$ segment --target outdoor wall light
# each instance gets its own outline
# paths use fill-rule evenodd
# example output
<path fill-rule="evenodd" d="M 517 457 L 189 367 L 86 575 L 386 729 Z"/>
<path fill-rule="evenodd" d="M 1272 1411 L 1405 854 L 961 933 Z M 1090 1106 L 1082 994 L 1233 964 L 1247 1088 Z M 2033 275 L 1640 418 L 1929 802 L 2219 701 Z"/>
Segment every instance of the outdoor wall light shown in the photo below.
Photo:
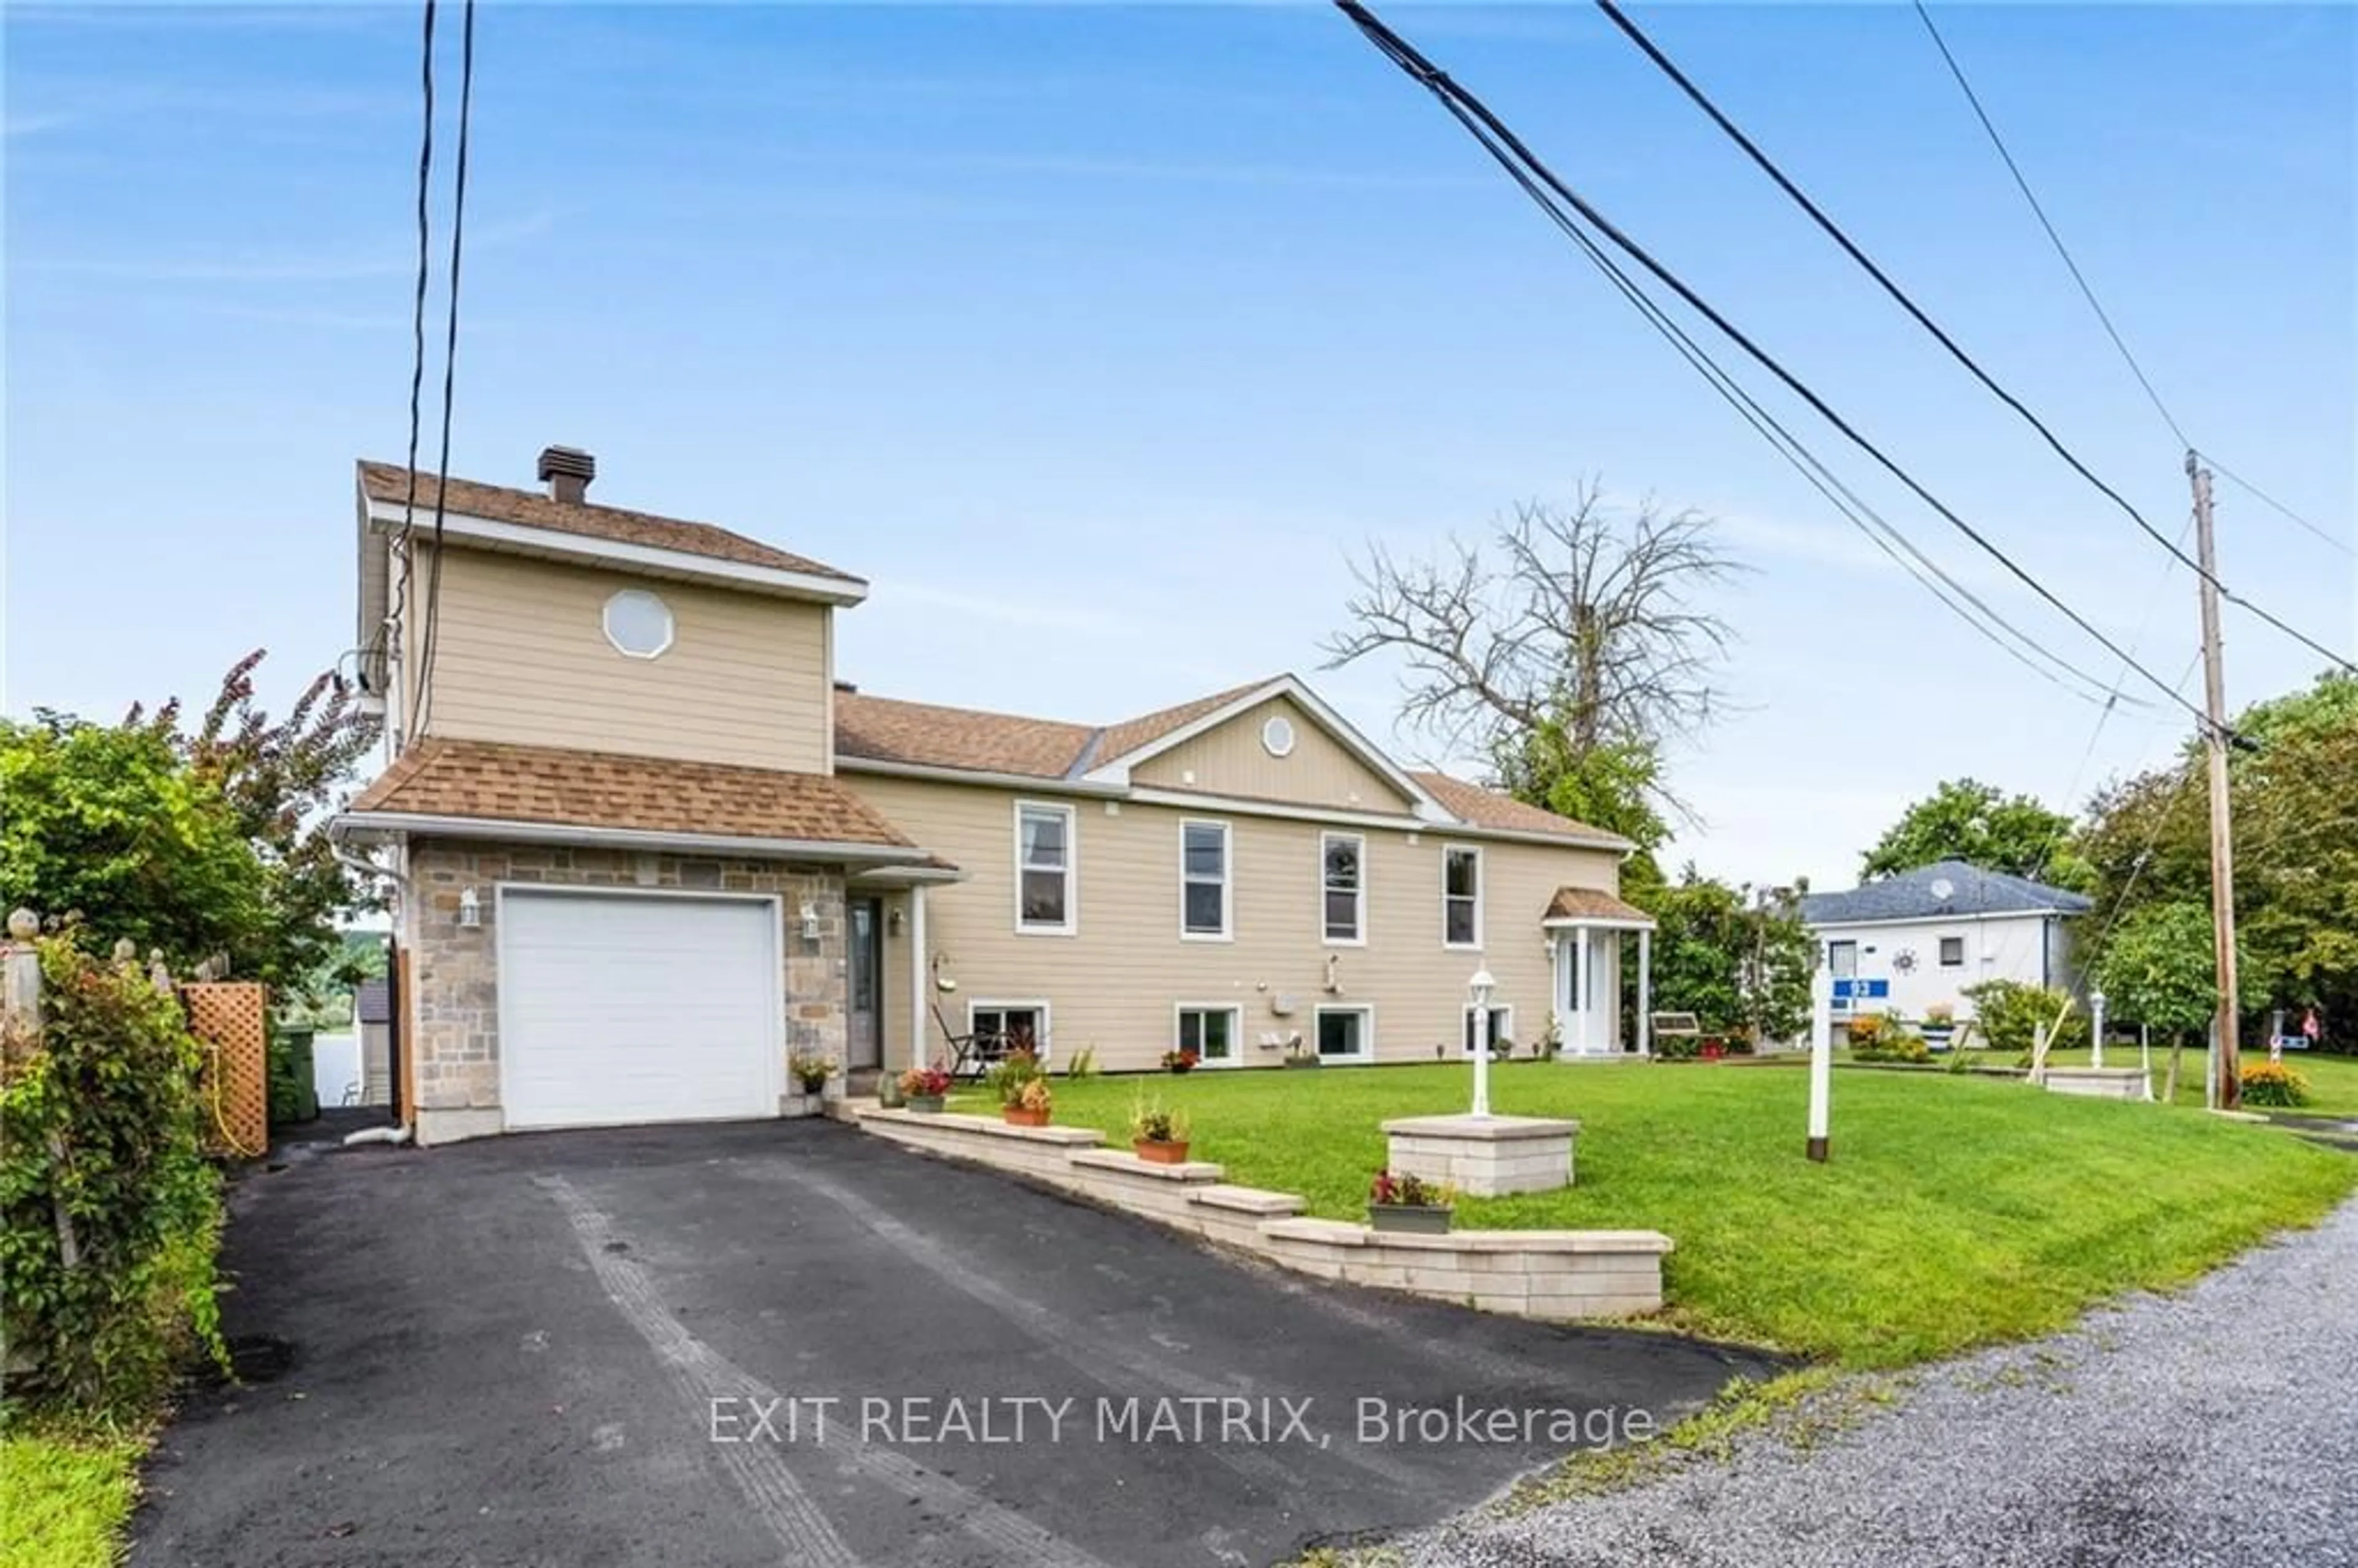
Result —
<path fill-rule="evenodd" d="M 905 912 L 897 906 L 887 911 L 886 923 L 888 935 L 897 937 L 903 934 L 905 924 Z"/>
<path fill-rule="evenodd" d="M 800 907 L 801 932 L 805 939 L 817 941 L 822 934 L 819 913 L 815 903 L 806 902 Z"/>
<path fill-rule="evenodd" d="M 462 890 L 460 895 L 458 909 L 459 925 L 463 928 L 479 928 L 481 923 L 481 904 L 477 890 L 471 885 Z"/>

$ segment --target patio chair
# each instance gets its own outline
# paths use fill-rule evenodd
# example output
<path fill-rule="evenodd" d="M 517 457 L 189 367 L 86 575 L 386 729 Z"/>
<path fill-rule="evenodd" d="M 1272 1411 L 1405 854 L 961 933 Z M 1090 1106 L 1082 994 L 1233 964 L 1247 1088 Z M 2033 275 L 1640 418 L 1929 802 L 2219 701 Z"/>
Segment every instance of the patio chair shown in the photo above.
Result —
<path fill-rule="evenodd" d="M 955 1031 L 936 1000 L 931 1009 L 951 1054 L 949 1071 L 954 1079 L 979 1080 L 1011 1049 L 1008 1036 L 1001 1031 Z"/>

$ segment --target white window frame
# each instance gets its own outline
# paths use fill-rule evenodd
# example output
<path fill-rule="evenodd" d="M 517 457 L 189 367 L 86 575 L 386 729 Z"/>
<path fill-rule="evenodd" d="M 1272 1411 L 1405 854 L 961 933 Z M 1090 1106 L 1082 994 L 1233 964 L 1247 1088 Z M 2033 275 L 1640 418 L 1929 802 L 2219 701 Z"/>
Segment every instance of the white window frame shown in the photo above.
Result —
<path fill-rule="evenodd" d="M 1836 979 L 1856 979 L 1858 974 L 1857 962 L 1860 953 L 1860 945 L 1855 938 L 1829 938 L 1826 946 L 1826 960 L 1830 978 Z M 1844 974 L 1835 959 L 1836 949 L 1848 948 L 1849 974 Z"/>
<path fill-rule="evenodd" d="M 1071 803 L 1020 799 L 1014 802 L 1011 820 L 1013 876 L 1011 915 L 1016 935 L 1032 936 L 1076 936 L 1078 930 L 1078 813 Z M 1065 820 L 1064 881 L 1065 884 L 1064 921 L 1060 925 L 1025 921 L 1023 912 L 1023 882 L 1026 871 L 1022 827 L 1026 812 L 1058 815 Z"/>
<path fill-rule="evenodd" d="M 1314 1008 L 1313 1028 L 1309 1043 L 1311 1054 L 1324 1065 L 1371 1065 L 1376 1061 L 1375 1011 L 1370 1003 L 1343 1003 L 1339 1004 L 1319 1004 Z M 1329 1013 L 1350 1013 L 1361 1016 L 1360 1052 L 1346 1056 L 1327 1055 L 1319 1051 L 1320 1022 Z"/>
<path fill-rule="evenodd" d="M 661 657 L 675 645 L 676 639 L 676 614 L 665 600 L 650 589 L 630 588 L 615 590 L 603 601 L 600 611 L 600 628 L 611 648 L 622 656 L 646 661 Z M 627 599 L 633 601 L 643 600 L 652 605 L 663 617 L 663 633 L 660 643 L 651 649 L 642 650 L 625 646 L 613 630 L 613 615 L 616 605 Z"/>
<path fill-rule="evenodd" d="M 1520 1044 L 1515 1033 L 1515 1010 L 1512 1004 L 1494 1000 L 1488 1006 L 1488 1011 L 1494 1015 L 1503 1015 L 1504 1022 L 1494 1035 L 1494 1039 L 1502 1038 Z M 1462 1005 L 1461 1019 L 1460 1057 L 1469 1060 L 1473 1054 L 1470 1043 L 1473 1021 L 1477 1011 L 1470 1001 Z"/>
<path fill-rule="evenodd" d="M 1484 948 L 1487 871 L 1483 849 L 1477 845 L 1446 843 L 1442 846 L 1440 887 L 1442 923 L 1441 932 L 1442 945 L 1445 949 L 1460 951 L 1480 951 Z M 1449 868 L 1452 856 L 1472 855 L 1475 865 L 1475 888 L 1472 895 L 1473 914 L 1473 939 L 1469 942 L 1455 942 L 1449 939 L 1449 910 L 1453 896 L 1449 890 Z"/>
<path fill-rule="evenodd" d="M 1368 839 L 1365 834 L 1328 831 L 1320 834 L 1318 850 L 1318 919 L 1324 945 L 1330 946 L 1363 947 L 1368 945 L 1368 925 L 1369 909 Z M 1326 903 L 1328 895 L 1326 859 L 1329 845 L 1345 839 L 1356 845 L 1357 881 L 1354 935 L 1347 937 L 1334 936 L 1328 925 Z"/>
<path fill-rule="evenodd" d="M 1035 1011 L 1039 1021 L 1035 1041 L 1037 1058 L 1044 1063 L 1050 1061 L 1052 1054 L 1052 1022 L 1050 1003 L 1045 999 L 996 999 L 977 997 L 968 1000 L 967 1027 L 969 1037 L 978 1033 L 977 1014 L 980 1011 L 990 1011 L 1001 1012 L 1027 1010 Z"/>
<path fill-rule="evenodd" d="M 1178 839 L 1179 874 L 1179 932 L 1182 941 L 1223 943 L 1234 941 L 1235 843 L 1232 824 L 1223 819 L 1184 817 L 1181 820 Z M 1187 892 L 1191 885 L 1205 885 L 1197 879 L 1191 879 L 1187 865 L 1187 842 L 1189 830 L 1195 828 L 1216 828 L 1221 839 L 1220 928 L 1217 932 L 1195 931 L 1189 929 Z"/>
<path fill-rule="evenodd" d="M 1171 1039 L 1173 1051 L 1183 1049 L 1182 1017 L 1187 1012 L 1228 1014 L 1230 1022 L 1230 1054 L 1223 1060 L 1199 1054 L 1198 1066 L 1226 1068 L 1242 1065 L 1245 1058 L 1245 1042 L 1242 1007 L 1234 1001 L 1181 1001 L 1174 1004 Z"/>

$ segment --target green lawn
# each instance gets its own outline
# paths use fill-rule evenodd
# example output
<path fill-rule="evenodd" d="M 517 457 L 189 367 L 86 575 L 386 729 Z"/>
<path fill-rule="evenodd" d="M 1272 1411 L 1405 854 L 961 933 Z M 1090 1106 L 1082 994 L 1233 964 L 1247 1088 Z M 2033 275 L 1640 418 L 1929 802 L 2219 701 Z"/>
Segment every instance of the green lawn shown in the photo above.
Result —
<path fill-rule="evenodd" d="M 2281 1227 L 2314 1222 L 2358 1183 L 2358 1157 L 2311 1147 L 2276 1130 L 2156 1108 L 2050 1096 L 2017 1081 L 1849 1071 L 1835 1076 L 1831 1164 L 1804 1161 L 1806 1072 L 1776 1068 L 1516 1063 L 1494 1074 L 1494 1108 L 1505 1113 L 1570 1115 L 1582 1120 L 1577 1187 L 1552 1194 L 1461 1202 L 1457 1223 L 1469 1227 L 1654 1227 L 1676 1240 L 1665 1278 L 1671 1319 L 1694 1331 L 1772 1344 L 1857 1366 L 1891 1366 L 2064 1326 L 2087 1304 L 2130 1288 L 2168 1286 L 2193 1278 Z M 1231 1181 L 1304 1195 L 1314 1214 L 1359 1218 L 1368 1176 L 1383 1160 L 1382 1119 L 1463 1108 L 1470 1074 L 1461 1065 L 1195 1074 L 1056 1081 L 1056 1119 L 1101 1128 L 1121 1143 L 1134 1098 L 1143 1091 L 1190 1111 L 1195 1157 L 1226 1163 Z"/>
<path fill-rule="evenodd" d="M 119 1561 L 118 1540 L 135 1500 L 139 1444 L 126 1441 L 76 1441 L 26 1433 L 0 1438 L 0 1517 L 8 1522 L 0 1535 L 0 1568 L 106 1568 Z"/>

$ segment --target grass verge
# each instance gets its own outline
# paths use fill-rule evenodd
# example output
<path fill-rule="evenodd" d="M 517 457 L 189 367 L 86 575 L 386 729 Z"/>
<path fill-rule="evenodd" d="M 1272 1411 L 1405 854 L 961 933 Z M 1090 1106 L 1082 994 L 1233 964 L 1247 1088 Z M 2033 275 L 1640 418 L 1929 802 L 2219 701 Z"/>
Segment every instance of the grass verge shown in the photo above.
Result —
<path fill-rule="evenodd" d="M 136 1470 L 145 1445 L 133 1439 L 23 1433 L 0 1438 L 0 1516 L 9 1522 L 0 1536 L 0 1568 L 109 1568 L 120 1560 L 122 1536 L 137 1496 Z"/>
<path fill-rule="evenodd" d="M 1554 1193 L 1460 1202 L 1461 1227 L 1650 1227 L 1675 1238 L 1665 1278 L 1670 1323 L 1689 1331 L 1776 1346 L 1854 1368 L 1885 1368 L 2063 1328 L 2090 1304 L 2127 1291 L 2186 1283 L 2279 1228 L 2313 1223 L 2358 1185 L 2358 1160 L 2262 1129 L 2152 1107 L 2050 1096 L 2020 1082 L 1941 1075 L 1844 1073 L 1834 1083 L 1832 1162 L 1804 1161 L 1806 1074 L 1707 1066 L 1516 1065 L 1494 1074 L 1493 1102 L 1501 1112 L 1579 1118 L 1578 1185 Z M 1368 1176 L 1385 1159 L 1382 1119 L 1463 1105 L 1468 1071 L 1449 1065 L 1056 1080 L 1056 1119 L 1101 1129 L 1119 1146 L 1141 1093 L 1190 1112 L 1195 1157 L 1226 1164 L 1230 1181 L 1303 1195 L 1314 1215 L 1360 1218 Z"/>

